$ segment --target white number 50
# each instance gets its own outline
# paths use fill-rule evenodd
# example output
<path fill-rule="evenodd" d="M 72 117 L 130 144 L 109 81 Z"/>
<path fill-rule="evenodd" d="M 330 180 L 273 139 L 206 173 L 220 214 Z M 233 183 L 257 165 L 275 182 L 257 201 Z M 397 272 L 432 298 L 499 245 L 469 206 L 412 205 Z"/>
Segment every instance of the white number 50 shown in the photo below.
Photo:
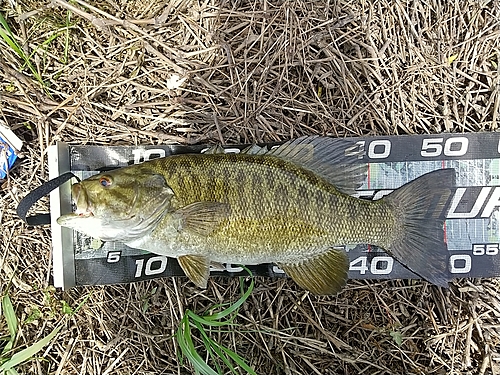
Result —
<path fill-rule="evenodd" d="M 443 138 L 437 138 L 423 139 L 421 152 L 421 156 L 426 157 L 436 157 L 442 154 L 445 156 L 452 157 L 461 156 L 465 155 L 468 149 L 469 140 L 465 137 L 453 137 L 446 140 L 443 147 Z"/>

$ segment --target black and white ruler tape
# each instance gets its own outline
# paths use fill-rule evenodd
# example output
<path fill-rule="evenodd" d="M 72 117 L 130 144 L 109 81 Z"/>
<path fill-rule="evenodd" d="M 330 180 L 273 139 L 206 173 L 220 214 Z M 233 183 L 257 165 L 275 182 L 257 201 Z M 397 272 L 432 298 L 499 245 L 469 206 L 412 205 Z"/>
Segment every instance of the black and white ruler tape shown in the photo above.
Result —
<path fill-rule="evenodd" d="M 442 168 L 455 168 L 457 175 L 457 183 L 446 222 L 446 235 L 450 254 L 448 272 L 457 277 L 491 277 L 500 276 L 500 212 L 500 133 L 471 133 L 467 134 L 454 134 L 349 138 L 353 145 L 345 150 L 345 154 L 362 152 L 369 163 L 369 173 L 366 182 L 357 193 L 361 197 L 376 199 L 427 172 Z M 53 225 L 54 253 L 55 260 L 54 275 L 56 286 L 69 287 L 76 285 L 90 285 L 123 283 L 165 276 L 178 276 L 183 274 L 176 260 L 134 249 L 118 243 L 97 244 L 91 239 L 79 233 Z M 202 152 L 203 146 L 117 146 L 113 147 L 95 146 L 70 146 L 59 143 L 51 153 L 52 157 L 49 167 L 54 176 L 63 171 L 70 172 L 83 179 L 98 172 L 145 161 L 154 158 L 180 153 Z M 394 279 L 418 277 L 380 250 L 364 244 L 347 246 L 350 262 L 350 278 Z M 51 207 L 69 207 L 69 182 L 51 195 Z M 255 275 L 278 277 L 284 276 L 283 272 L 274 265 L 249 266 Z M 213 273 L 234 276 L 246 274 L 236 265 L 227 265 L 226 271 Z M 243 146 L 226 147 L 226 152 L 239 152 Z"/>

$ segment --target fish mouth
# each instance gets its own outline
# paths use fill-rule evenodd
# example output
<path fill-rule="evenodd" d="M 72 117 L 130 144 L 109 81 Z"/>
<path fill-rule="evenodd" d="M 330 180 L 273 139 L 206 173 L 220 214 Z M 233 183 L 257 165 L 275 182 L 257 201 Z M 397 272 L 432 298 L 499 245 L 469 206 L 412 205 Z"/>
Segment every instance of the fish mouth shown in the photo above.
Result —
<path fill-rule="evenodd" d="M 72 203 L 75 207 L 74 214 L 83 217 L 94 216 L 91 205 L 88 199 L 88 196 L 85 190 L 80 183 L 72 184 L 71 192 L 72 190 Z"/>

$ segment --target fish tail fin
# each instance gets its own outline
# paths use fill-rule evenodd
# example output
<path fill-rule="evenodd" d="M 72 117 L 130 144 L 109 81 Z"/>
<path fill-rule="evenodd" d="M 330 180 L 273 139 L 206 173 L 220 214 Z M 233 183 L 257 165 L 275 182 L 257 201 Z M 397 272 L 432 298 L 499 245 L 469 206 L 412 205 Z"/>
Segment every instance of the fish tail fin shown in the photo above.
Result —
<path fill-rule="evenodd" d="M 437 286 L 448 287 L 448 283 L 451 279 L 451 275 L 448 270 L 448 264 L 449 254 L 445 238 L 444 223 L 448 208 L 448 203 L 451 191 L 455 184 L 456 175 L 454 169 L 449 168 L 428 173 L 404 185 L 383 199 L 395 210 L 401 230 L 395 231 L 395 238 L 385 248 L 396 260 L 421 277 Z"/>

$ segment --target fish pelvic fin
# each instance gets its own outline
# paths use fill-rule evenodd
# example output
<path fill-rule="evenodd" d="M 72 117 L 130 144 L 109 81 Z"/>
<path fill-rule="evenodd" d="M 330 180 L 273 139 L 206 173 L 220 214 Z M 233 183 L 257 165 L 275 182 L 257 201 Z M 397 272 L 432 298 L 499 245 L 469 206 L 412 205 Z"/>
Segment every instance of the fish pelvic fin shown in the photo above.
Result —
<path fill-rule="evenodd" d="M 178 257 L 178 262 L 186 275 L 195 285 L 201 288 L 205 289 L 207 286 L 209 274 L 210 261 L 206 257 L 194 255 L 186 255 Z"/>
<path fill-rule="evenodd" d="M 332 248 L 325 252 L 312 258 L 295 263 L 278 263 L 279 266 L 301 287 L 317 295 L 330 295 L 338 293 L 345 284 L 348 276 L 349 263 L 347 255 L 343 249 Z"/>
<path fill-rule="evenodd" d="M 416 274 L 435 285 L 448 288 L 448 283 L 453 278 L 448 269 L 449 254 L 445 240 L 444 222 L 449 208 L 449 202 L 452 190 L 455 186 L 456 174 L 454 169 L 448 168 L 428 173 L 404 185 L 383 199 L 395 210 L 400 230 L 395 230 L 395 235 L 391 243 L 384 247 L 397 261 Z"/>

